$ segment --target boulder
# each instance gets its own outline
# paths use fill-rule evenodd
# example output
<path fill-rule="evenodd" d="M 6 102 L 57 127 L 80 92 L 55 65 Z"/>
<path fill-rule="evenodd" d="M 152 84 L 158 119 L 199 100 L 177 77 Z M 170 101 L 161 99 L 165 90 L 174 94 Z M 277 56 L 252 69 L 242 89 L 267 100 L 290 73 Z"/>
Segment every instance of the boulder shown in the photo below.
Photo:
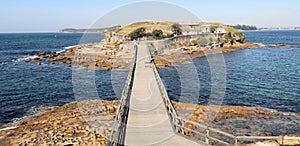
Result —
<path fill-rule="evenodd" d="M 37 54 L 39 55 L 37 56 L 43 56 L 47 54 L 45 52 L 41 52 Z"/>
<path fill-rule="evenodd" d="M 38 57 L 34 58 L 34 60 L 41 60 L 39 59 L 41 58 Z"/>

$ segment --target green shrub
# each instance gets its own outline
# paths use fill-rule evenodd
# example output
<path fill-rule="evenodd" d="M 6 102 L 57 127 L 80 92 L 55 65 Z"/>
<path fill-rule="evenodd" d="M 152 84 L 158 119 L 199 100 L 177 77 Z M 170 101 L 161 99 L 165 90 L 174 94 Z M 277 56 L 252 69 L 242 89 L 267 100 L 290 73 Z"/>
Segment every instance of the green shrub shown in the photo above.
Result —
<path fill-rule="evenodd" d="M 177 35 L 181 35 L 182 33 L 181 25 L 179 24 L 173 24 L 172 26 L 172 30 L 173 34 Z"/>
<path fill-rule="evenodd" d="M 231 43 L 235 41 L 235 40 L 241 43 L 243 43 L 245 41 L 246 37 L 242 32 L 232 27 L 228 27 L 228 31 L 229 31 L 225 36 L 225 38 L 224 36 L 226 42 L 231 42 Z"/>
<path fill-rule="evenodd" d="M 161 30 L 153 30 L 152 33 L 153 36 L 157 38 L 161 38 L 163 35 L 163 31 Z"/>
<path fill-rule="evenodd" d="M 232 34 L 233 33 L 229 32 L 224 36 L 225 41 L 228 42 L 232 41 L 233 39 Z"/>
<path fill-rule="evenodd" d="M 239 38 L 240 39 L 240 43 L 244 43 L 244 42 L 246 38 L 246 37 L 243 33 L 239 32 L 241 33 L 236 34 Z"/>
<path fill-rule="evenodd" d="M 197 39 L 197 44 L 201 46 L 202 47 L 208 46 L 206 45 L 210 42 L 206 39 L 207 38 L 201 37 Z"/>
<path fill-rule="evenodd" d="M 198 45 L 198 42 L 196 40 L 192 40 L 191 42 L 192 46 L 194 46 Z"/>
<path fill-rule="evenodd" d="M 213 43 L 214 41 L 212 37 L 209 38 L 209 43 Z"/>
<path fill-rule="evenodd" d="M 228 31 L 234 33 L 234 34 L 241 33 L 240 31 L 232 27 L 228 27 L 228 29 L 227 27 Z"/>
<path fill-rule="evenodd" d="M 210 32 L 213 33 L 216 31 L 216 27 L 214 26 L 210 26 Z"/>
<path fill-rule="evenodd" d="M 146 33 L 147 38 L 148 37 L 152 37 L 153 36 L 152 33 L 148 32 L 149 33 Z"/>
<path fill-rule="evenodd" d="M 164 37 L 169 38 L 175 37 L 174 36 L 174 34 L 168 34 Z"/>
<path fill-rule="evenodd" d="M 145 35 L 146 37 L 146 29 L 144 27 L 140 27 L 142 28 L 139 28 L 135 30 L 128 35 L 131 39 L 132 40 L 133 40 L 144 37 Z"/>

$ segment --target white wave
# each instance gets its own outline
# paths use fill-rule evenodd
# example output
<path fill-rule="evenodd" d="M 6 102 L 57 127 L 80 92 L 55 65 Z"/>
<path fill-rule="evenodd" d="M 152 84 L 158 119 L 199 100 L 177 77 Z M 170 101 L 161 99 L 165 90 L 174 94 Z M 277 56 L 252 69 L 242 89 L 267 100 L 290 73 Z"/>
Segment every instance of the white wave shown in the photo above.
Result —
<path fill-rule="evenodd" d="M 26 112 L 25 110 L 25 114 L 21 117 L 17 118 L 13 118 L 12 120 L 13 121 L 8 124 L 9 125 L 14 125 L 20 121 L 24 119 L 29 118 L 35 115 L 37 115 L 37 114 L 42 112 L 43 111 L 42 108 L 44 106 L 32 106 L 34 107 L 30 107 Z M 13 126 L 12 126 L 10 127 L 15 127 Z"/>
<path fill-rule="evenodd" d="M 79 46 L 77 45 L 73 45 L 75 46 L 71 46 L 65 47 L 66 50 Z"/>
<path fill-rule="evenodd" d="M 66 52 L 66 49 L 62 49 L 64 50 L 57 51 L 54 53 L 59 54 Z"/>
<path fill-rule="evenodd" d="M 34 59 L 39 57 L 36 55 L 32 55 L 34 56 L 25 56 L 17 59 L 13 59 L 12 62 L 18 62 L 27 61 L 34 60 Z M 78 46 L 79 45 L 75 45 L 73 46 L 63 47 L 65 48 L 59 51 L 54 52 L 57 54 L 65 53 L 67 50 Z M 4 64 L 5 63 L 0 63 L 0 64 Z"/>
<path fill-rule="evenodd" d="M 34 107 L 30 107 L 26 112 L 26 115 L 29 116 L 34 115 L 41 112 L 42 111 L 42 107 L 44 106 L 32 106 Z"/>
<path fill-rule="evenodd" d="M 253 43 L 256 44 L 262 47 L 265 47 L 268 46 L 262 43 Z"/>
<path fill-rule="evenodd" d="M 0 65 L 4 65 L 8 63 L 6 62 L 0 62 Z"/>
<path fill-rule="evenodd" d="M 33 56 L 27 56 L 20 58 L 11 60 L 13 61 L 11 62 L 15 62 L 28 61 L 32 60 L 39 57 L 36 55 Z"/>
<path fill-rule="evenodd" d="M 55 52 L 56 54 L 65 53 L 67 50 L 78 46 L 79 45 L 74 45 L 76 46 L 72 46 L 64 47 L 64 49 L 59 51 Z"/>

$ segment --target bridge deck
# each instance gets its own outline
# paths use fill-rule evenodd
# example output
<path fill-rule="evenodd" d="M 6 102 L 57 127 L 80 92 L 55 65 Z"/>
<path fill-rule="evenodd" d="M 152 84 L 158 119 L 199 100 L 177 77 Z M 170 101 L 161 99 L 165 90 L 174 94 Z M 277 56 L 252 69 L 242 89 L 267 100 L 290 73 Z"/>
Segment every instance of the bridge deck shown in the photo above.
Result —
<path fill-rule="evenodd" d="M 150 55 L 147 49 L 147 44 L 140 44 L 138 50 L 136 67 L 131 97 L 130 98 L 130 107 L 127 124 L 125 140 L 125 145 L 200 145 L 193 141 L 189 140 L 174 133 L 169 118 L 168 114 L 165 107 L 153 69 L 146 64 L 150 62 Z"/>

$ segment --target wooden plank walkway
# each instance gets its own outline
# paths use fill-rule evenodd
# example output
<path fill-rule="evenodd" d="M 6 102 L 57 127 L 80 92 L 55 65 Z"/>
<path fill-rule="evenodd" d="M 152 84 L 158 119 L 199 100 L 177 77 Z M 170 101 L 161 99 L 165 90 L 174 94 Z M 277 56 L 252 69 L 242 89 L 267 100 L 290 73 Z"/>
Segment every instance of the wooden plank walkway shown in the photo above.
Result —
<path fill-rule="evenodd" d="M 153 69 L 147 64 L 150 63 L 150 55 L 147 49 L 147 45 L 145 43 L 141 43 L 138 48 L 136 67 L 134 79 L 130 101 L 130 106 L 127 124 L 126 130 L 125 141 L 125 145 L 185 145 L 185 146 L 200 145 L 200 144 L 193 141 L 187 139 L 174 133 L 168 114 L 165 107 Z"/>

